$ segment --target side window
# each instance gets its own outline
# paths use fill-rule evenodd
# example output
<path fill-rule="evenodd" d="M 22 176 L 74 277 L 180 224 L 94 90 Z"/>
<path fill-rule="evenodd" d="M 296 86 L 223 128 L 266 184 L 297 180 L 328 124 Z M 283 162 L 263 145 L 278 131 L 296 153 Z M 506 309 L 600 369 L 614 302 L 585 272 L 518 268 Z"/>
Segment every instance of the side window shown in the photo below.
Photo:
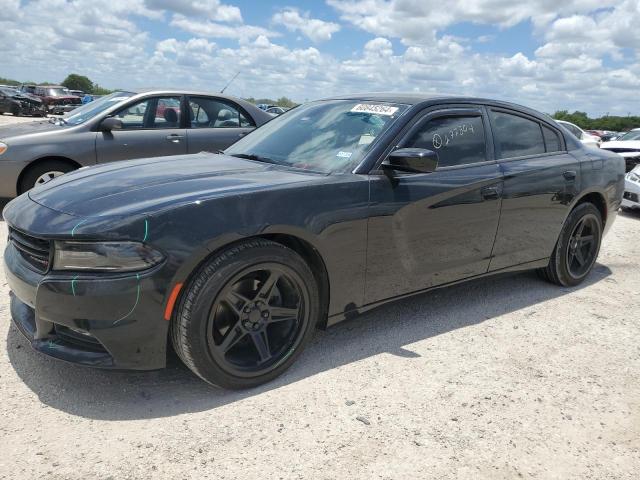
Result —
<path fill-rule="evenodd" d="M 499 159 L 546 153 L 541 127 L 539 123 L 519 116 L 491 110 L 491 115 L 499 152 Z"/>
<path fill-rule="evenodd" d="M 547 152 L 557 152 L 562 151 L 562 144 L 560 140 L 559 136 L 556 131 L 544 125 L 542 125 L 544 140 Z"/>
<path fill-rule="evenodd" d="M 122 121 L 123 125 L 123 129 L 163 129 L 180 128 L 180 97 L 157 97 L 155 98 L 148 98 L 128 106 L 117 112 L 114 116 Z"/>
<path fill-rule="evenodd" d="M 406 148 L 420 148 L 432 150 L 438 153 L 439 159 L 438 167 L 445 167 L 482 162 L 486 161 L 486 147 L 485 134 L 482 117 L 478 116 L 448 116 L 438 117 L 430 120 L 410 137 L 402 146 Z"/>
<path fill-rule="evenodd" d="M 148 120 L 149 128 L 165 129 L 170 128 L 176 128 L 180 127 L 180 118 L 181 114 L 180 107 L 180 97 L 162 97 L 157 99 L 155 111 L 155 115 L 152 115 Z"/>
<path fill-rule="evenodd" d="M 255 126 L 255 124 L 242 113 L 236 106 L 229 102 L 214 98 L 200 97 L 190 97 L 189 102 L 189 111 L 191 119 L 191 128 L 242 128 Z"/>
<path fill-rule="evenodd" d="M 122 121 L 123 126 L 122 129 L 126 129 L 128 130 L 145 128 L 145 114 L 149 108 L 150 99 L 146 99 L 129 106 L 117 112 L 114 116 L 115 117 Z"/>

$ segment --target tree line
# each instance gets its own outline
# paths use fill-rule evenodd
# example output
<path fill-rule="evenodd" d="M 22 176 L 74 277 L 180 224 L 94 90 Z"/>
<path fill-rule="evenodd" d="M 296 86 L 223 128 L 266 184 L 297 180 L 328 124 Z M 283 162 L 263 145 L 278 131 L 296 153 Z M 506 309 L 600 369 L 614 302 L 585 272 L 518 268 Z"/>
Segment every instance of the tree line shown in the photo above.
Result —
<path fill-rule="evenodd" d="M 597 118 L 591 118 L 584 112 L 577 111 L 570 113 L 566 110 L 556 111 L 553 115 L 554 119 L 567 121 L 579 126 L 585 130 L 605 130 L 619 132 L 626 131 L 640 127 L 640 116 L 605 116 Z"/>

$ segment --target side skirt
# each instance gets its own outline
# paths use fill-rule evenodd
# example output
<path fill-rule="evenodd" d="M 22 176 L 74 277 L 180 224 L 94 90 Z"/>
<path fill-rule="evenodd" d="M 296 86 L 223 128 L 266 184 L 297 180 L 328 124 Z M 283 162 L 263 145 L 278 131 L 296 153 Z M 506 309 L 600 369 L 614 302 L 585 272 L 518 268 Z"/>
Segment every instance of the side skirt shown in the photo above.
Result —
<path fill-rule="evenodd" d="M 382 305 L 405 299 L 413 296 L 473 280 L 510 272 L 526 271 L 548 266 L 549 258 L 542 259 L 513 266 L 462 279 L 457 281 L 439 285 L 397 296 L 368 304 L 361 307 L 348 310 L 328 317 L 327 322 L 327 327 L 332 326 L 345 320 L 354 318 L 360 315 L 376 308 Z"/>

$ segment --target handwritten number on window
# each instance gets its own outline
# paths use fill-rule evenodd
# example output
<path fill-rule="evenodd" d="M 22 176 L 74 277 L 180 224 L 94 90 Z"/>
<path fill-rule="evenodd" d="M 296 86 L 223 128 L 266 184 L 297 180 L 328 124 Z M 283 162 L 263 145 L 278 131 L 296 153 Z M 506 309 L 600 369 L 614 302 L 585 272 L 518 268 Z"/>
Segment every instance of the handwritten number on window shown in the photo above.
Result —
<path fill-rule="evenodd" d="M 457 137 L 475 133 L 473 125 L 465 123 L 454 127 L 447 132 L 435 133 L 432 139 L 433 146 L 436 150 L 447 146 Z"/>

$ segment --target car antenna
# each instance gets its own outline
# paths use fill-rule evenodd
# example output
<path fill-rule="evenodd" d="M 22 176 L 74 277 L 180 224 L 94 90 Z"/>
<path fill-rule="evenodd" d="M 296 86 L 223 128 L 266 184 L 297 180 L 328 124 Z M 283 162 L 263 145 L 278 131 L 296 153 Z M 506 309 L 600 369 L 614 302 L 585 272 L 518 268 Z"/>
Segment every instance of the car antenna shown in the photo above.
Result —
<path fill-rule="evenodd" d="M 224 87 L 221 91 L 220 93 L 222 94 L 237 77 L 239 76 L 240 72 L 239 70 Z"/>

